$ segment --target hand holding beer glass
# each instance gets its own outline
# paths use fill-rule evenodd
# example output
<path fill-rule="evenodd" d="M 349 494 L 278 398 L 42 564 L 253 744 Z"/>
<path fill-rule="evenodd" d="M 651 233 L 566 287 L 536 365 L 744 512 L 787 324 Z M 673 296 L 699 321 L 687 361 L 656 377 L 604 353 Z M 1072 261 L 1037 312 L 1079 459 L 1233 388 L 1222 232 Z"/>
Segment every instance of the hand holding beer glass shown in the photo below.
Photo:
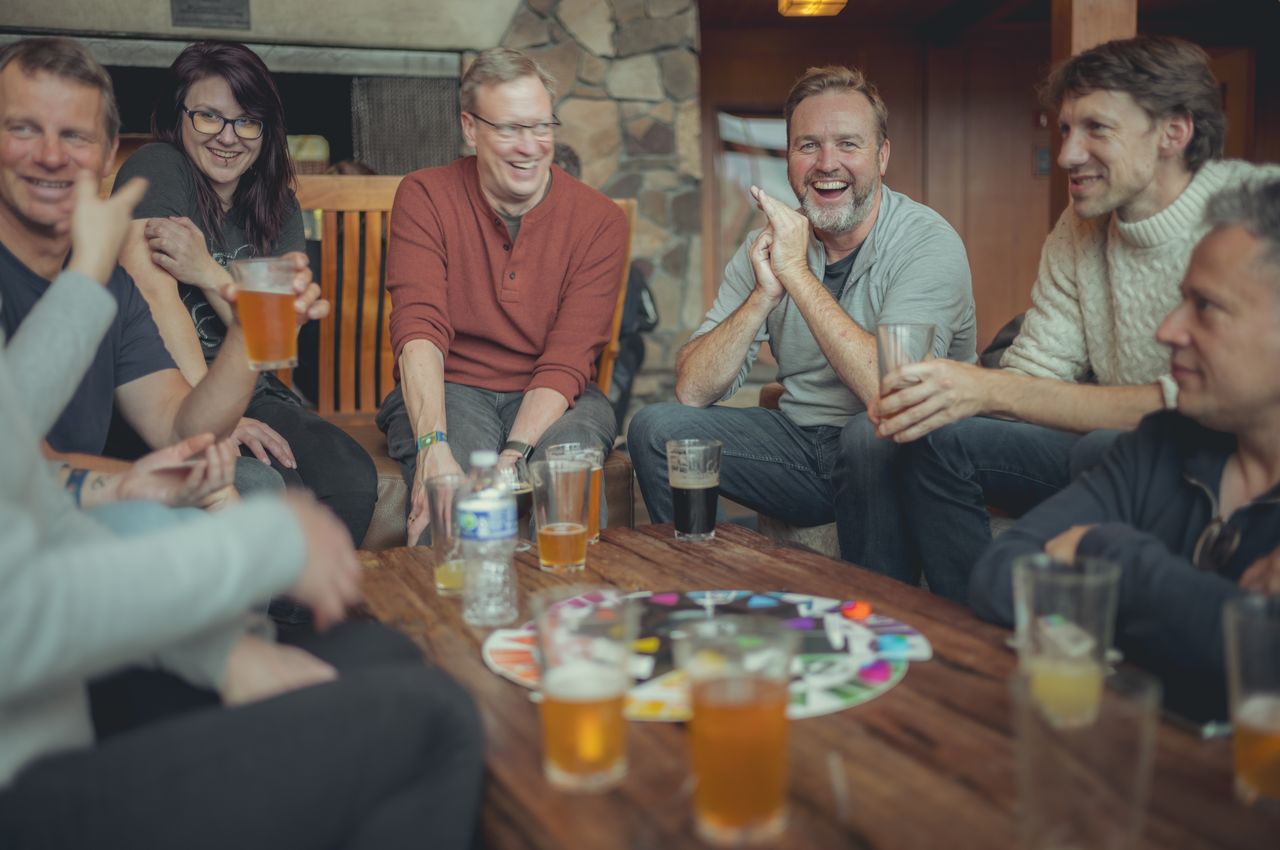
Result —
<path fill-rule="evenodd" d="M 590 463 L 578 460 L 555 459 L 533 462 L 528 465 L 533 487 L 533 502 L 540 567 L 547 571 L 577 571 L 585 568 L 587 540 Z"/>
<path fill-rule="evenodd" d="M 628 667 L 638 628 L 639 611 L 619 588 L 563 586 L 536 593 L 531 599 L 537 632 L 542 696 L 540 708 L 543 735 L 544 775 L 553 786 L 570 791 L 599 791 L 616 784 L 627 772 L 625 697 L 632 682 Z"/>
<path fill-rule="evenodd" d="M 935 325 L 928 324 L 886 323 L 876 325 L 876 332 L 878 369 L 882 396 L 885 377 L 902 365 L 923 361 L 931 352 L 936 331 Z"/>
<path fill-rule="evenodd" d="M 672 495 L 675 532 L 676 539 L 696 542 L 714 539 L 722 445 L 720 441 L 711 439 L 679 439 L 666 442 L 669 483 Z"/>
<path fill-rule="evenodd" d="M 692 765 L 697 781 L 694 800 L 696 831 L 702 839 L 717 846 L 736 847 L 770 841 L 781 833 L 786 825 L 788 706 L 791 662 L 798 643 L 797 633 L 774 618 L 731 615 L 684 623 L 673 637 L 676 664 L 690 679 L 692 716 L 688 728 Z"/>
<path fill-rule="evenodd" d="M 299 296 L 293 285 L 299 263 L 287 256 L 236 260 L 232 261 L 228 268 L 238 290 L 234 298 L 238 319 L 244 336 L 250 367 L 256 371 L 268 371 L 297 366 L 297 314 L 294 305 Z"/>

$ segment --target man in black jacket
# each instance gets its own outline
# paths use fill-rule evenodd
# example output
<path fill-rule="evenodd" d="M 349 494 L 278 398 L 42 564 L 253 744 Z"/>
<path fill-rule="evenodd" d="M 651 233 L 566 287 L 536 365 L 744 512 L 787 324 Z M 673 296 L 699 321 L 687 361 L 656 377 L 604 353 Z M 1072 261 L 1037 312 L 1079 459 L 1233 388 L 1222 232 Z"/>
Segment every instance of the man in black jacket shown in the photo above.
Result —
<path fill-rule="evenodd" d="M 1171 373 L 1179 387 L 1178 410 L 1151 414 L 1134 433 L 1122 436 L 1100 465 L 1030 513 L 986 550 L 971 576 L 970 602 L 981 616 L 1008 624 L 1013 620 L 1011 576 L 1014 561 L 1039 550 L 1066 561 L 1080 557 L 1104 558 L 1121 564 L 1116 639 L 1129 658 L 1152 669 L 1165 681 L 1166 703 L 1198 717 L 1225 716 L 1222 604 L 1248 591 L 1280 593 L 1280 372 L 1274 365 L 1280 362 L 1280 181 L 1223 192 L 1211 201 L 1206 215 L 1212 228 L 1196 248 L 1181 287 L 1182 301 L 1161 324 L 1156 337 L 1171 348 Z"/>

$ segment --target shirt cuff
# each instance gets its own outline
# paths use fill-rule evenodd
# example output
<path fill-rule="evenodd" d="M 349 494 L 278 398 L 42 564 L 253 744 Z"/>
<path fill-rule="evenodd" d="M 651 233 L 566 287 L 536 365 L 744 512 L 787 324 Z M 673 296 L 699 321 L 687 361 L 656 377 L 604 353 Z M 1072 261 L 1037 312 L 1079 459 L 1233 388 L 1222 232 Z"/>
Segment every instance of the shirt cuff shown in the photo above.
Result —
<path fill-rule="evenodd" d="M 1178 386 L 1174 378 L 1168 374 L 1160 375 L 1157 380 L 1163 395 L 1164 410 L 1176 410 L 1178 398 Z"/>

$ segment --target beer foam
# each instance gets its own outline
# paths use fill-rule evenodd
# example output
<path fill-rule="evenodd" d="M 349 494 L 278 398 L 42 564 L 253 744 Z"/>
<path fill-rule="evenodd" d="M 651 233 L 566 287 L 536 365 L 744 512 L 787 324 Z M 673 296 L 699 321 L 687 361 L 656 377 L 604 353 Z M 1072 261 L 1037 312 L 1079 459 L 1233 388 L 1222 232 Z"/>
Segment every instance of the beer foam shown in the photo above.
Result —
<path fill-rule="evenodd" d="M 1246 698 L 1237 709 L 1232 722 L 1252 727 L 1258 730 L 1280 731 L 1280 694 L 1253 694 Z"/>
<path fill-rule="evenodd" d="M 675 471 L 669 473 L 669 481 L 671 486 L 686 489 L 708 489 L 719 485 L 719 477 L 717 473 L 696 473 Z"/>
<path fill-rule="evenodd" d="M 542 689 L 545 695 L 564 701 L 590 701 L 614 698 L 627 689 L 628 680 L 622 671 L 612 667 L 607 667 L 584 660 L 575 660 L 546 671 L 543 676 Z"/>

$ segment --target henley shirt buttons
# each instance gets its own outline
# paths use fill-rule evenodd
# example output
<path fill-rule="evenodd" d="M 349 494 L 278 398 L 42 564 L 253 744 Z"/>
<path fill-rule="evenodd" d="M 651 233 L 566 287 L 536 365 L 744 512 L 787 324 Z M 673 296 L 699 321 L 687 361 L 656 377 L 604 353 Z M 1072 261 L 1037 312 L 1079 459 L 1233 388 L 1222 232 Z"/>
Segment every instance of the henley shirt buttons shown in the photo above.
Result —
<path fill-rule="evenodd" d="M 516 276 L 516 273 L 510 271 L 509 275 L 509 279 L 514 280 Z"/>
<path fill-rule="evenodd" d="M 505 252 L 510 250 L 510 245 L 508 244 L 503 244 L 502 248 Z"/>

